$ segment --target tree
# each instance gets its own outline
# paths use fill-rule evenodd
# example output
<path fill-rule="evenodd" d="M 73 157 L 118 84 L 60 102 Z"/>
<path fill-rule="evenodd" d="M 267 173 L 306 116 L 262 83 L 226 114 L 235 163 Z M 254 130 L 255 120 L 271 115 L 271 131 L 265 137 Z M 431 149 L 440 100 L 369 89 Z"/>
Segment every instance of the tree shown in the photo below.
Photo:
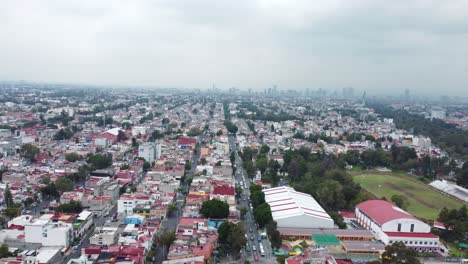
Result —
<path fill-rule="evenodd" d="M 205 159 L 203 156 L 200 160 L 200 162 L 202 165 L 206 165 L 207 163 L 206 157 Z"/>
<path fill-rule="evenodd" d="M 264 173 L 268 165 L 268 161 L 266 157 L 264 156 L 257 158 L 256 163 L 256 168 L 262 172 L 262 174 Z"/>
<path fill-rule="evenodd" d="M 191 137 L 198 136 L 202 134 L 202 132 L 199 128 L 195 127 L 191 128 L 187 134 L 187 135 Z"/>
<path fill-rule="evenodd" d="M 40 151 L 41 150 L 37 147 L 33 145 L 28 143 L 29 144 L 23 144 L 25 145 L 21 146 L 20 151 L 19 150 L 21 156 L 26 159 L 32 162 L 34 162 L 36 161 L 36 157 L 39 155 Z"/>
<path fill-rule="evenodd" d="M 242 207 L 241 209 L 240 207 L 240 213 L 241 219 L 245 219 L 244 218 L 247 212 L 247 208 L 246 207 Z"/>
<path fill-rule="evenodd" d="M 333 209 L 339 209 L 344 208 L 346 203 L 343 192 L 343 186 L 339 182 L 335 180 L 327 179 L 320 183 L 316 192 L 316 196 L 320 204 L 328 210 Z"/>
<path fill-rule="evenodd" d="M 175 232 L 164 232 L 156 237 L 156 242 L 161 245 L 163 246 L 163 257 L 166 253 L 167 249 L 176 239 L 176 237 Z"/>
<path fill-rule="evenodd" d="M 53 138 L 56 140 L 67 140 L 73 137 L 74 133 L 68 128 L 64 128 L 66 129 L 61 129 L 55 134 Z"/>
<path fill-rule="evenodd" d="M 405 196 L 401 195 L 400 195 L 394 194 L 396 195 L 392 195 L 391 200 L 393 203 L 404 210 L 406 210 L 409 205 L 409 201 L 408 200 Z"/>
<path fill-rule="evenodd" d="M 272 221 L 272 217 L 271 210 L 270 206 L 266 203 L 263 203 L 254 208 L 254 216 L 257 223 L 262 227 L 264 226 L 271 221 Z"/>
<path fill-rule="evenodd" d="M 277 249 L 281 248 L 282 244 L 282 240 L 280 232 L 278 230 L 274 230 L 269 234 L 272 247 Z"/>
<path fill-rule="evenodd" d="M 53 183 L 48 184 L 40 190 L 42 194 L 46 197 L 52 197 L 56 198 L 60 197 L 60 194 L 57 189 L 55 183 L 51 182 Z"/>
<path fill-rule="evenodd" d="M 79 154 L 75 152 L 70 152 L 72 153 L 68 153 L 65 155 L 65 159 L 70 162 L 74 162 L 82 159 L 81 155 L 79 155 Z"/>
<path fill-rule="evenodd" d="M 93 155 L 89 156 L 87 162 L 91 164 L 97 169 L 103 169 L 109 167 L 111 164 L 112 166 L 112 157 L 106 155 L 106 156 L 98 154 Z"/>
<path fill-rule="evenodd" d="M 14 204 L 12 195 L 10 190 L 9 187 L 7 187 L 4 192 L 4 199 L 6 207 L 9 207 L 13 205 Z"/>
<path fill-rule="evenodd" d="M 260 149 L 260 153 L 262 154 L 266 154 L 270 151 L 270 147 L 268 145 L 264 144 L 263 144 Z"/>
<path fill-rule="evenodd" d="M 355 150 L 351 150 L 347 152 L 346 153 L 344 156 L 345 161 L 349 164 L 351 165 L 355 165 L 359 164 L 360 160 L 360 156 L 359 151 Z"/>
<path fill-rule="evenodd" d="M 132 137 L 132 147 L 134 148 L 138 148 L 139 145 L 135 137 Z"/>
<path fill-rule="evenodd" d="M 461 170 L 458 172 L 456 176 L 457 184 L 463 187 L 468 188 L 468 161 L 465 161 L 463 165 Z"/>
<path fill-rule="evenodd" d="M 255 208 L 261 204 L 265 203 L 265 196 L 260 185 L 250 185 L 250 199 L 252 203 L 252 206 Z"/>
<path fill-rule="evenodd" d="M 65 177 L 60 177 L 56 180 L 55 184 L 59 192 L 64 193 L 62 192 L 72 191 L 74 186 L 73 181 Z"/>
<path fill-rule="evenodd" d="M 3 210 L 3 214 L 7 217 L 11 219 L 12 219 L 20 215 L 20 210 L 21 208 L 17 205 L 16 204 L 9 207 L 7 207 L 7 208 Z"/>
<path fill-rule="evenodd" d="M 238 127 L 235 125 L 229 120 L 225 120 L 224 123 L 224 124 L 226 127 L 229 133 L 236 134 L 238 130 Z"/>
<path fill-rule="evenodd" d="M 125 193 L 126 193 L 127 187 L 125 186 L 121 186 L 119 189 L 119 195 L 121 195 Z"/>
<path fill-rule="evenodd" d="M 186 160 L 184 167 L 185 170 L 187 171 L 191 170 L 192 166 L 190 161 L 188 160 Z"/>
<path fill-rule="evenodd" d="M 226 250 L 230 254 L 232 254 L 235 258 L 239 258 L 239 253 L 242 248 L 246 244 L 245 231 L 242 222 L 235 224 L 231 222 L 224 222 L 219 226 L 218 230 L 218 241 L 222 248 Z"/>
<path fill-rule="evenodd" d="M 173 215 L 171 214 L 177 211 L 177 206 L 173 204 L 170 204 L 168 207 L 167 212 L 168 210 L 168 215 Z"/>
<path fill-rule="evenodd" d="M 10 253 L 8 245 L 4 244 L 3 243 L 0 247 L 0 259 L 3 258 L 5 258 L 13 256 L 13 255 L 14 254 Z"/>
<path fill-rule="evenodd" d="M 78 214 L 82 212 L 83 208 L 80 202 L 78 201 L 71 200 L 69 203 L 65 203 L 58 206 L 55 209 L 56 212 L 65 213 L 74 213 Z"/>
<path fill-rule="evenodd" d="M 25 207 L 29 207 L 33 202 L 34 204 L 34 199 L 30 197 L 27 197 L 23 202 L 23 203 Z"/>
<path fill-rule="evenodd" d="M 162 124 L 165 125 L 165 124 L 169 124 L 170 122 L 169 118 L 163 118 L 162 120 Z"/>
<path fill-rule="evenodd" d="M 149 162 L 145 161 L 143 164 L 143 171 L 146 172 L 150 169 L 151 165 Z"/>
<path fill-rule="evenodd" d="M 417 259 L 417 252 L 409 248 L 407 248 L 403 242 L 396 242 L 394 243 L 385 247 L 385 251 L 382 255 L 382 263 L 385 264 L 401 264 L 405 263 L 406 264 L 410 263 L 414 264 L 418 264 L 422 263 Z"/>
<path fill-rule="evenodd" d="M 335 223 L 336 224 L 337 224 L 340 229 L 346 229 L 347 227 L 346 223 L 345 223 L 343 218 L 342 215 L 336 212 L 329 212 L 330 217 L 332 218 Z"/>
<path fill-rule="evenodd" d="M 124 165 L 123 163 L 120 167 L 120 170 L 123 170 L 121 171 L 126 170 L 130 169 L 130 165 L 126 163 Z"/>
<path fill-rule="evenodd" d="M 122 121 L 121 127 L 122 125 L 122 129 L 126 130 L 131 129 L 132 125 L 132 123 L 128 121 L 124 121 L 123 123 Z"/>
<path fill-rule="evenodd" d="M 51 181 L 49 176 L 47 175 L 42 175 L 41 177 L 41 181 L 42 183 L 47 185 L 48 183 L 49 185 Z"/>
<path fill-rule="evenodd" d="M 207 201 L 203 202 L 201 207 L 200 212 L 204 217 L 208 218 L 223 219 L 228 217 L 229 215 L 229 206 L 226 202 L 215 199 L 214 199 Z"/>

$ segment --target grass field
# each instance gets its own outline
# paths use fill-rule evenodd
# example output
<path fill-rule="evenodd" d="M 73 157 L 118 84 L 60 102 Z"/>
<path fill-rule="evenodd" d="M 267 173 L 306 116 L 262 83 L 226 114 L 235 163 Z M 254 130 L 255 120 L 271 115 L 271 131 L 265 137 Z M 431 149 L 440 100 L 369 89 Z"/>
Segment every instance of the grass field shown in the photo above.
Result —
<path fill-rule="evenodd" d="M 384 197 L 390 200 L 391 196 L 395 194 L 404 195 L 409 200 L 409 204 L 407 211 L 417 217 L 427 219 L 436 219 L 441 209 L 445 206 L 449 209 L 455 208 L 458 209 L 464 204 L 452 198 L 442 194 L 419 182 L 411 180 L 406 176 L 399 174 L 383 173 L 385 174 L 376 173 L 374 174 L 359 174 L 354 176 L 353 180 L 369 192 L 379 198 Z"/>

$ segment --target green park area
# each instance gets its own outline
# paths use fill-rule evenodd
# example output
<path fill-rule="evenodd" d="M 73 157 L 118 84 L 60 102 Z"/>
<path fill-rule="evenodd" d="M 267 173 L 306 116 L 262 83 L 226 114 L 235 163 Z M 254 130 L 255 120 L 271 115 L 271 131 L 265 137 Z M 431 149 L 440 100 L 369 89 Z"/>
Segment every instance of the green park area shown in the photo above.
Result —
<path fill-rule="evenodd" d="M 416 180 L 411 179 L 410 176 L 404 175 L 400 173 L 395 174 L 388 172 L 390 173 L 381 173 L 359 174 L 354 176 L 353 180 L 361 185 L 366 190 L 373 195 L 379 198 L 384 197 L 389 201 L 393 195 L 402 195 L 406 197 L 409 203 L 409 204 L 406 210 L 415 216 L 420 218 L 434 220 L 437 218 L 440 211 L 444 206 L 450 209 L 459 209 L 463 204 L 455 199 L 445 195 Z"/>

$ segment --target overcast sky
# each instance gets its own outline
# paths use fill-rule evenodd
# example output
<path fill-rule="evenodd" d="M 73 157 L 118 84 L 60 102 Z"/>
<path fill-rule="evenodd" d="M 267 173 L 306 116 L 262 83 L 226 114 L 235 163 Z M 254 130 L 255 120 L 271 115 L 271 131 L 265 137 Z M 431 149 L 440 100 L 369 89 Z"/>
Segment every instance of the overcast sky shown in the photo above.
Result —
<path fill-rule="evenodd" d="M 263 89 L 275 84 L 280 88 L 340 89 L 348 85 L 372 93 L 391 91 L 401 94 L 407 87 L 413 93 L 468 95 L 468 0 L 419 1 L 403 0 L 366 1 L 352 0 L 301 1 L 253 0 L 208 1 L 204 0 L 178 0 L 156 1 L 132 0 L 123 1 L 113 0 L 47 0 L 35 1 L 12 0 L 2 2 L 0 9 L 0 79 L 94 84 L 103 85 L 109 84 L 166 87 L 208 88 L 214 84 L 222 88 L 232 87 Z"/>

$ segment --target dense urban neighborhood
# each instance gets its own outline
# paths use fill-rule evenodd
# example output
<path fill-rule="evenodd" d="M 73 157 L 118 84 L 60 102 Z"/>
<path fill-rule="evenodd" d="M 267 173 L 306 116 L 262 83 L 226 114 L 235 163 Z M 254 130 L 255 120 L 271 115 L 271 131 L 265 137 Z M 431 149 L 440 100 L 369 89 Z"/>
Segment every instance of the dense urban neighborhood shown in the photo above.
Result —
<path fill-rule="evenodd" d="M 281 90 L 276 87 L 260 91 L 231 89 L 222 91 L 217 89 L 183 91 L 175 89 L 148 90 L 3 81 L 0 85 L 0 193 L 0 263 L 17 264 L 41 263 L 94 264 L 136 264 L 285 263 L 290 264 L 323 263 L 461 263 L 468 255 L 468 106 L 459 100 L 425 101 L 407 95 L 391 98 L 370 98 L 355 94 L 353 88 L 344 88 L 342 92 L 328 93 L 323 90 Z"/>

